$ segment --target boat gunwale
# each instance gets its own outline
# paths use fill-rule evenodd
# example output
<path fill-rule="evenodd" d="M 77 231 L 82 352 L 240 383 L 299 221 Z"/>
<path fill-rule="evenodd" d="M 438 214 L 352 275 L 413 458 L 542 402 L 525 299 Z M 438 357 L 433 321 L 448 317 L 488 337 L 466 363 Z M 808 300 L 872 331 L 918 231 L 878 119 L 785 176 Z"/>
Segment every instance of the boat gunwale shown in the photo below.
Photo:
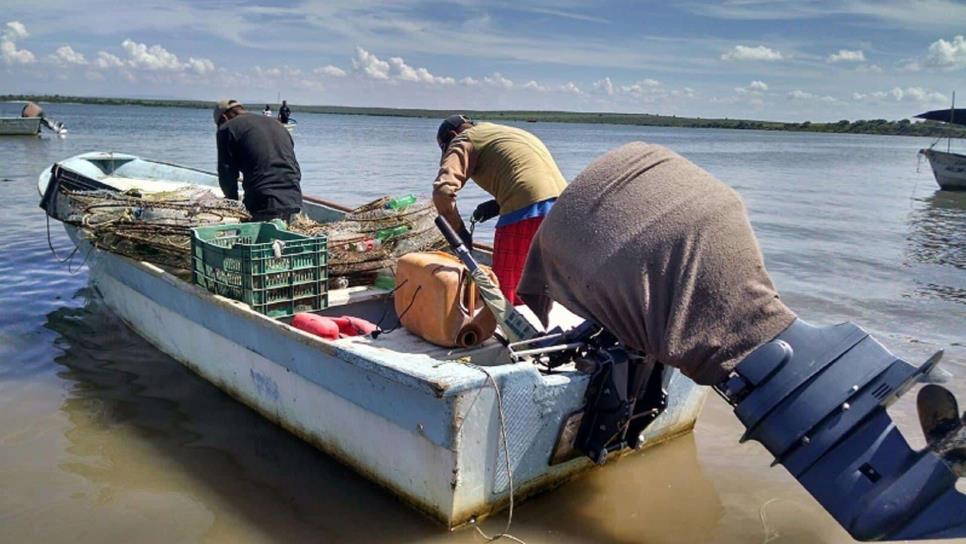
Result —
<path fill-rule="evenodd" d="M 425 354 L 416 354 L 392 350 L 375 344 L 365 344 L 352 339 L 327 340 L 297 329 L 286 323 L 258 313 L 244 303 L 214 294 L 201 287 L 177 277 L 154 264 L 107 252 L 131 265 L 135 269 L 160 278 L 173 287 L 207 302 L 212 303 L 242 318 L 251 319 L 263 326 L 272 328 L 288 337 L 367 372 L 374 372 L 387 377 L 397 383 L 425 391 L 438 398 L 454 397 L 468 390 L 488 387 L 486 374 L 460 361 L 460 354 L 469 355 L 475 350 L 454 350 L 455 357 L 442 359 Z M 180 165 L 145 159 L 132 154 L 94 151 L 72 156 L 55 164 L 66 165 L 73 161 L 105 160 L 112 157 L 135 160 L 191 170 L 217 177 L 213 173 Z M 540 372 L 534 365 L 508 362 L 503 364 L 487 365 L 487 370 L 498 380 L 518 372 Z M 375 357 L 369 352 L 373 349 L 380 349 L 411 357 L 424 356 L 427 360 L 425 365 L 397 365 L 388 357 Z M 352 209 L 314 197 L 309 197 L 308 202 L 316 206 L 322 206 L 341 214 Z M 38 191 L 43 195 L 51 176 L 51 168 L 45 168 L 38 177 Z M 554 379 L 585 376 L 578 371 L 559 370 L 553 374 Z M 490 253 L 487 246 L 478 247 L 483 255 Z M 77 227 L 64 224 L 66 228 L 77 231 Z M 157 304 L 165 305 L 164 300 L 155 300 Z M 445 371 L 438 370 L 445 365 L 450 367 Z M 91 251 L 104 251 L 92 246 Z M 123 282 L 115 273 L 111 275 Z M 141 293 L 151 298 L 151 293 Z M 541 380 L 547 379 L 541 374 Z M 204 328 L 204 323 L 197 321 Z M 70 237 L 76 242 L 75 236 Z"/>

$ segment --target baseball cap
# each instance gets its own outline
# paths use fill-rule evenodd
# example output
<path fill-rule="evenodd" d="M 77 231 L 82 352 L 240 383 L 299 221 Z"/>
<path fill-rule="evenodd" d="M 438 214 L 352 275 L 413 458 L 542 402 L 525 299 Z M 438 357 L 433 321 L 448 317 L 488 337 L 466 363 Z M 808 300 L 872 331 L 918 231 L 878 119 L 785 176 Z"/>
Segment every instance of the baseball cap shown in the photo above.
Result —
<path fill-rule="evenodd" d="M 213 116 L 215 124 L 217 125 L 222 115 L 228 111 L 236 107 L 244 107 L 241 103 L 234 99 L 225 99 L 223 100 L 219 100 L 214 107 Z"/>
<path fill-rule="evenodd" d="M 459 114 L 454 114 L 446 118 L 439 126 L 437 133 L 437 141 L 441 149 L 445 151 L 451 140 L 448 136 L 449 131 L 456 131 L 465 123 L 473 123 L 469 117 Z"/>

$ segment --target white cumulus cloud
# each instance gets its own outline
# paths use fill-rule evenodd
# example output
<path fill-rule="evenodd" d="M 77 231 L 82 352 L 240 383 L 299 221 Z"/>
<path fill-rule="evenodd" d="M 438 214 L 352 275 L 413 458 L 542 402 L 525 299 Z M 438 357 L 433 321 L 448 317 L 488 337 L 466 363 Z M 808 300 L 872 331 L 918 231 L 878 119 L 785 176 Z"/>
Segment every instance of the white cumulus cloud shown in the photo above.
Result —
<path fill-rule="evenodd" d="M 370 78 L 380 80 L 389 80 L 390 63 L 380 59 L 375 55 L 360 47 L 356 47 L 356 54 L 352 61 L 353 68 Z"/>
<path fill-rule="evenodd" d="M 534 80 L 530 80 L 522 86 L 524 89 L 536 91 L 540 92 L 544 92 L 548 90 L 546 87 L 538 83 Z"/>
<path fill-rule="evenodd" d="M 808 101 L 817 101 L 832 104 L 840 102 L 835 98 L 828 95 L 818 95 L 809 92 L 796 89 L 788 93 L 787 97 L 793 100 Z"/>
<path fill-rule="evenodd" d="M 560 90 L 565 93 L 577 95 L 582 95 L 583 91 L 572 81 L 568 81 L 568 82 L 560 87 Z"/>
<path fill-rule="evenodd" d="M 336 66 L 332 65 L 325 65 L 327 66 L 320 67 L 313 69 L 313 73 L 317 75 L 322 75 L 332 77 L 345 77 L 347 74 L 345 70 Z"/>
<path fill-rule="evenodd" d="M 628 94 L 639 97 L 646 95 L 651 95 L 663 93 L 662 85 L 660 81 L 653 79 L 647 78 L 628 85 L 623 85 L 619 87 L 619 93 Z"/>
<path fill-rule="evenodd" d="M 55 53 L 49 57 L 57 63 L 67 65 L 84 65 L 89 64 L 83 54 L 72 49 L 72 47 L 68 45 L 64 45 L 56 49 Z"/>
<path fill-rule="evenodd" d="M 9 41 L 14 41 L 28 37 L 29 33 L 24 24 L 18 21 L 10 21 L 5 24 L 4 30 L 0 38 Z"/>
<path fill-rule="evenodd" d="M 736 87 L 735 92 L 740 95 L 752 95 L 759 96 L 768 91 L 769 87 L 765 82 L 758 80 L 754 80 L 746 87 Z"/>
<path fill-rule="evenodd" d="M 924 104 L 935 103 L 939 104 L 948 102 L 948 98 L 944 94 L 926 89 L 922 87 L 895 87 L 887 91 L 878 91 L 866 93 L 854 92 L 852 96 L 855 101 L 881 100 L 888 100 L 923 103 Z"/>
<path fill-rule="evenodd" d="M 483 77 L 483 83 L 488 86 L 506 89 L 513 88 L 514 84 L 513 81 L 505 77 L 500 72 L 496 72 L 489 76 Z"/>
<path fill-rule="evenodd" d="M 595 82 L 591 86 L 594 92 L 619 99 L 632 99 L 633 102 L 654 103 L 674 97 L 692 98 L 696 94 L 694 88 L 686 87 L 678 89 L 670 89 L 661 81 L 650 78 L 643 79 L 627 84 L 617 84 L 609 76 Z"/>
<path fill-rule="evenodd" d="M 301 69 L 292 67 L 287 65 L 277 66 L 265 69 L 260 66 L 256 65 L 254 69 L 256 76 L 261 79 L 268 78 L 278 79 L 279 78 L 288 78 L 292 79 L 296 78 L 300 78 L 304 75 Z"/>
<path fill-rule="evenodd" d="M 925 64 L 929 66 L 947 69 L 954 69 L 966 67 L 966 38 L 962 35 L 957 35 L 950 42 L 943 39 L 939 39 L 930 45 L 926 59 Z"/>
<path fill-rule="evenodd" d="M 15 41 L 30 36 L 24 24 L 18 21 L 11 21 L 6 23 L 3 31 L 0 35 L 0 58 L 6 64 L 29 64 L 36 60 L 34 54 L 29 50 L 17 48 Z"/>
<path fill-rule="evenodd" d="M 199 58 L 189 57 L 188 61 L 186 64 L 187 68 L 200 75 L 204 75 L 215 71 L 215 67 L 212 61 L 206 58 Z"/>
<path fill-rule="evenodd" d="M 150 70 L 166 70 L 175 71 L 182 70 L 184 67 L 175 54 L 171 53 L 161 46 L 156 44 L 149 47 L 143 43 L 138 43 L 126 38 L 122 43 L 122 46 L 129 56 L 128 62 L 132 67 Z"/>
<path fill-rule="evenodd" d="M 848 50 L 842 49 L 837 52 L 832 54 L 827 58 L 827 62 L 831 63 L 846 62 L 865 62 L 866 59 L 863 50 Z"/>
<path fill-rule="evenodd" d="M 615 95 L 615 87 L 613 83 L 609 77 L 605 77 L 604 79 L 597 81 L 593 84 L 593 88 L 609 96 Z"/>
<path fill-rule="evenodd" d="M 102 69 L 119 68 L 125 66 L 124 61 L 117 56 L 104 51 L 99 51 L 97 59 L 92 62 L 98 67 Z"/>
<path fill-rule="evenodd" d="M 36 61 L 35 57 L 31 51 L 24 49 L 18 49 L 13 41 L 6 40 L 0 40 L 0 56 L 5 64 L 28 64 Z"/>
<path fill-rule="evenodd" d="M 736 61 L 775 61 L 784 59 L 782 54 L 778 51 L 762 45 L 753 47 L 742 45 L 736 45 L 735 47 L 721 55 L 721 60 Z"/>
<path fill-rule="evenodd" d="M 404 81 L 434 84 L 451 85 L 455 83 L 455 79 L 451 77 L 435 76 L 427 68 L 409 66 L 401 57 L 393 57 L 389 59 L 389 64 L 395 69 L 395 78 Z"/>
<path fill-rule="evenodd" d="M 409 65 L 402 57 L 391 57 L 387 60 L 383 60 L 374 54 L 358 46 L 355 55 L 352 61 L 353 70 L 368 78 L 385 81 L 398 81 L 436 85 L 452 85 L 457 82 L 453 77 L 433 75 L 427 68 Z M 344 71 L 332 65 L 315 70 L 316 73 L 340 77 L 346 75 Z"/>
<path fill-rule="evenodd" d="M 189 57 L 186 62 L 182 62 L 175 54 L 158 44 L 149 46 L 144 43 L 139 43 L 130 39 L 126 39 L 120 44 L 127 55 L 123 58 L 107 51 L 99 51 L 96 59 L 90 61 L 92 65 L 102 70 L 115 69 L 120 69 L 123 76 L 132 81 L 134 77 L 133 71 L 180 73 L 187 71 L 200 75 L 205 75 L 215 72 L 216 68 L 214 63 L 210 59 L 198 57 Z M 62 52 L 59 48 L 58 54 L 65 61 L 72 50 Z"/>

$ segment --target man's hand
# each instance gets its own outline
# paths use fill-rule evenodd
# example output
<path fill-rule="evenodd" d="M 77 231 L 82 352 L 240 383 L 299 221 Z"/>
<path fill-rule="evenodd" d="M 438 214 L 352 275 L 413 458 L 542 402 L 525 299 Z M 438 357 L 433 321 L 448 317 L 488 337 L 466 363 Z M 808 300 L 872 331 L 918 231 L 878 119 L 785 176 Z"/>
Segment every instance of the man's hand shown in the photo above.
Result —
<path fill-rule="evenodd" d="M 500 207 L 496 200 L 489 200 L 478 205 L 471 216 L 471 223 L 481 223 L 498 216 L 500 213 Z"/>

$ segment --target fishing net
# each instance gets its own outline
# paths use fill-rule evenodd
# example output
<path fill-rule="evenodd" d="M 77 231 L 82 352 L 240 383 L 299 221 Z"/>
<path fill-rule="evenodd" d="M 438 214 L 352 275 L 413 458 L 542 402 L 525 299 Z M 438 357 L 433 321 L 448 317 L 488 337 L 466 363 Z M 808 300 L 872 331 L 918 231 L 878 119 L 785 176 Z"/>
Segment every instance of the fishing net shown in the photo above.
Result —
<path fill-rule="evenodd" d="M 182 189 L 153 193 L 142 193 L 135 190 L 120 192 L 103 190 L 85 191 L 64 191 L 69 212 L 64 222 L 81 227 L 95 247 L 162 266 L 179 275 L 191 275 L 191 229 L 198 226 L 246 221 L 250 216 L 239 201 L 219 197 L 205 187 L 188 186 Z M 429 200 L 420 200 L 401 210 L 386 207 L 391 199 L 387 196 L 368 203 L 346 214 L 341 221 L 320 224 L 300 214 L 288 229 L 305 236 L 328 236 L 328 274 L 335 287 L 368 284 L 382 271 L 392 271 L 397 259 L 406 253 L 444 248 L 446 243 L 434 225 L 435 209 Z"/>
<path fill-rule="evenodd" d="M 69 212 L 64 222 L 80 227 L 95 247 L 165 267 L 180 275 L 190 274 L 191 265 L 191 229 L 198 226 L 223 223 L 237 223 L 250 218 L 241 202 L 220 198 L 205 187 L 190 186 L 177 190 L 144 194 L 136 190 L 121 192 L 103 190 L 87 191 L 64 191 L 63 195 L 67 198 Z"/>
<path fill-rule="evenodd" d="M 390 200 L 388 196 L 370 202 L 347 213 L 341 221 L 327 223 L 317 223 L 301 215 L 290 227 L 291 231 L 312 236 L 323 234 L 328 237 L 329 264 L 329 276 L 337 282 L 342 278 L 345 286 L 369 283 L 381 271 L 392 270 L 399 257 L 411 252 L 424 251 L 443 248 L 447 245 L 433 222 L 437 213 L 431 201 L 422 199 L 401 210 L 386 207 Z"/>

